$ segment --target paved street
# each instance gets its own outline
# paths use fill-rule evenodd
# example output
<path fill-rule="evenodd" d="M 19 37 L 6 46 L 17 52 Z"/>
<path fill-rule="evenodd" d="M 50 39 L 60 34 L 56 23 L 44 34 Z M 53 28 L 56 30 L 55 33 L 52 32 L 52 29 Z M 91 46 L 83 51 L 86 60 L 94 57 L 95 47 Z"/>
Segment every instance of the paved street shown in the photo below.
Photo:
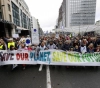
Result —
<path fill-rule="evenodd" d="M 60 68 L 58 67 L 52 70 L 51 71 L 52 88 L 100 88 L 100 82 L 99 84 L 100 80 L 100 69 L 97 70 L 97 69 L 87 67 L 85 68 L 78 67 L 76 68 L 70 68 L 66 69 L 66 67 L 62 67 Z"/>
<path fill-rule="evenodd" d="M 4 68 L 0 68 L 0 88 L 45 88 L 46 86 L 46 72 L 44 68 L 43 71 L 39 72 L 38 69 L 39 71 L 39 66 L 29 66 L 31 67 L 27 67 L 24 71 L 20 68 L 22 67 L 20 67 L 12 72 L 10 69 L 12 68 L 8 67 L 6 69 L 3 67 Z"/>
<path fill-rule="evenodd" d="M 56 68 L 50 67 L 51 83 L 52 88 L 100 88 L 100 67 L 98 70 L 93 68 L 88 67 L 84 68 L 79 67 L 75 68 L 57 67 Z M 43 68 L 41 72 L 39 72 L 39 65 L 37 66 L 29 66 L 23 71 L 20 66 L 16 69 L 13 71 L 12 72 L 10 66 L 4 67 L 0 67 L 0 88 L 46 88 L 46 70 L 45 65 Z"/>

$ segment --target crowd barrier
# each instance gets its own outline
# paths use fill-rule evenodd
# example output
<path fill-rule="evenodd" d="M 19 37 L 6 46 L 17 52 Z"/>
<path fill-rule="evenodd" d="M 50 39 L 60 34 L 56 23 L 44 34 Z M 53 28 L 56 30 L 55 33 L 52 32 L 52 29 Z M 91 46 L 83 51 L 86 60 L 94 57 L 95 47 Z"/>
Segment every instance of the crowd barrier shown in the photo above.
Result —
<path fill-rule="evenodd" d="M 91 53 L 87 53 L 83 54 L 76 52 L 67 52 L 60 50 L 50 50 L 40 51 L 38 55 L 37 54 L 35 51 L 20 51 L 14 50 L 16 51 L 11 51 L 1 50 L 0 53 L 0 65 L 16 64 L 37 64 L 52 65 L 63 65 L 67 66 L 65 65 L 70 66 L 100 66 L 100 52 Z"/>

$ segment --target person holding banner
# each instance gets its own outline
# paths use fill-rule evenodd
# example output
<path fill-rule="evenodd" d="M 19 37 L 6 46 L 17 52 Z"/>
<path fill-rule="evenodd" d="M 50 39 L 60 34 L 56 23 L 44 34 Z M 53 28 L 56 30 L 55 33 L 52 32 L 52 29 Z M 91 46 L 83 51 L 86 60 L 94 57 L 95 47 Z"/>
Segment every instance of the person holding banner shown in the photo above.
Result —
<path fill-rule="evenodd" d="M 21 48 L 20 46 L 19 51 L 23 51 L 24 49 L 24 51 L 27 50 L 28 50 L 28 49 L 24 43 L 21 43 Z M 21 65 L 23 66 L 23 70 L 25 70 L 26 66 L 25 64 Z"/>
<path fill-rule="evenodd" d="M 90 44 L 87 49 L 88 52 L 90 53 L 94 53 L 94 47 L 93 43 L 90 43 Z"/>
<path fill-rule="evenodd" d="M 96 52 L 100 52 L 100 46 L 98 46 L 97 45 Z"/>
<path fill-rule="evenodd" d="M 8 49 L 10 49 L 10 46 L 15 46 L 13 47 L 17 48 L 17 46 L 15 42 L 14 43 L 13 38 L 9 38 L 11 39 L 8 39 Z"/>
<path fill-rule="evenodd" d="M 43 41 L 40 45 L 40 50 L 46 50 L 47 48 L 44 42 Z"/>
<path fill-rule="evenodd" d="M 47 47 L 49 49 L 57 49 L 57 46 L 52 42 L 54 41 L 50 41 L 50 42 Z"/>
<path fill-rule="evenodd" d="M 16 50 L 14 46 L 12 44 L 10 47 L 10 52 L 14 52 L 14 50 Z M 12 66 L 12 70 L 14 70 L 18 65 L 17 64 L 13 64 Z"/>
<path fill-rule="evenodd" d="M 36 52 L 38 58 L 39 54 L 39 51 L 43 50 L 47 50 L 47 48 L 44 42 L 41 43 L 39 48 L 37 48 L 37 54 Z M 43 66 L 43 64 L 41 64 L 40 67 L 41 69 Z"/>
<path fill-rule="evenodd" d="M 88 43 L 86 39 L 83 39 L 81 43 L 80 41 L 80 52 L 83 53 L 87 53 L 87 45 Z"/>
<path fill-rule="evenodd" d="M 60 40 L 57 45 L 58 49 L 62 50 L 63 46 L 63 42 Z"/>
<path fill-rule="evenodd" d="M 0 50 L 5 50 L 5 46 L 0 42 Z"/>
<path fill-rule="evenodd" d="M 71 47 L 71 41 L 70 40 L 66 40 L 64 46 L 63 44 L 63 48 L 61 48 L 65 51 L 69 51 Z"/>
<path fill-rule="evenodd" d="M 33 50 L 31 45 L 30 45 L 27 47 L 29 51 L 32 51 Z"/>
<path fill-rule="evenodd" d="M 80 52 L 80 49 L 78 45 L 76 45 L 74 49 L 75 52 Z"/>

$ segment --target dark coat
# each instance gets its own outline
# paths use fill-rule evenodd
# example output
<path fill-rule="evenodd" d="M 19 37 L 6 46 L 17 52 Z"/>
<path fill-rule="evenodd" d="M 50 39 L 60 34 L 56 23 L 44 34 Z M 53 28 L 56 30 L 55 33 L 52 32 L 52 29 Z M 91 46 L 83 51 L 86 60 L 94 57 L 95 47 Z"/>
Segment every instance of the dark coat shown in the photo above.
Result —
<path fill-rule="evenodd" d="M 65 50 L 70 50 L 71 46 L 71 44 L 64 44 L 62 48 L 62 50 L 67 51 Z"/>

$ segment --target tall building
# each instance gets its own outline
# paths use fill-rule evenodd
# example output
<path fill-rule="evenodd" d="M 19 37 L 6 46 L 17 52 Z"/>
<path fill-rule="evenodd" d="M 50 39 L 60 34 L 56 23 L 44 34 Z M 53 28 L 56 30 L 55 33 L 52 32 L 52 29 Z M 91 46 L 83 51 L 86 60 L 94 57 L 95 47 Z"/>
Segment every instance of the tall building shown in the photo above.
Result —
<path fill-rule="evenodd" d="M 85 25 L 91 25 L 95 24 L 95 19 L 96 5 L 96 0 L 63 0 L 63 1 L 59 10 L 58 25 L 59 28 L 64 27 L 76 26 Z"/>
<path fill-rule="evenodd" d="M 37 32 L 40 36 L 43 35 L 43 31 L 41 27 L 40 26 L 38 19 L 36 19 L 36 18 L 32 16 L 31 19 L 31 29 L 37 29 Z"/>
<path fill-rule="evenodd" d="M 15 31 L 16 26 L 13 22 L 12 17 L 11 2 L 11 0 L 0 0 L 0 37 L 7 36 L 7 37 L 11 37 L 13 33 L 14 35 Z"/>
<path fill-rule="evenodd" d="M 12 16 L 13 21 L 17 26 L 16 30 L 14 31 L 17 33 L 19 33 L 19 35 L 30 35 L 31 27 L 31 17 L 28 6 L 27 5 L 24 0 L 11 0 L 11 4 Z"/>
<path fill-rule="evenodd" d="M 98 20 L 97 22 L 96 20 L 96 25 L 100 25 L 100 20 Z"/>
<path fill-rule="evenodd" d="M 1 33 L 0 35 L 5 36 L 9 36 L 9 37 L 16 33 L 20 35 L 30 35 L 31 27 L 31 17 L 28 6 L 27 5 L 24 0 L 0 0 L 0 17 L 1 21 L 5 21 L 4 22 L 0 22 L 0 26 L 2 29 Z"/>

